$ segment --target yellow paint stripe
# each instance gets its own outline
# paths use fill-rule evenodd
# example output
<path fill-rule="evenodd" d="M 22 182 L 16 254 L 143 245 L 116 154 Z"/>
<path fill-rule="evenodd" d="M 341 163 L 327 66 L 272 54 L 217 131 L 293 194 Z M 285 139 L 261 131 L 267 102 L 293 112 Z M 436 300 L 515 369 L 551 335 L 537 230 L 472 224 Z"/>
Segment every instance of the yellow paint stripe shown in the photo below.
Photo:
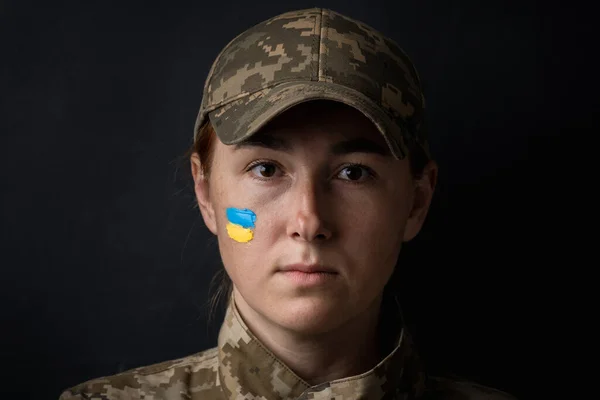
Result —
<path fill-rule="evenodd" d="M 244 243 L 248 242 L 253 239 L 253 231 L 248 228 L 244 228 L 239 225 L 231 223 L 227 223 L 226 227 L 228 234 L 232 239 L 238 242 Z"/>

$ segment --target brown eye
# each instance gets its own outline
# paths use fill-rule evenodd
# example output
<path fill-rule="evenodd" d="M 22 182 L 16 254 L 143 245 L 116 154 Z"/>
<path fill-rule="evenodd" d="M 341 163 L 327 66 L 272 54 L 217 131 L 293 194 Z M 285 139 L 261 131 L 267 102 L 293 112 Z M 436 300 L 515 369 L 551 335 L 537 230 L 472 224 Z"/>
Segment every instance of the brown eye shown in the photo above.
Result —
<path fill-rule="evenodd" d="M 353 181 L 357 181 L 368 178 L 370 176 L 370 172 L 367 168 L 357 165 L 356 165 L 346 167 L 339 172 L 339 177 L 345 180 Z"/>
<path fill-rule="evenodd" d="M 251 170 L 255 175 L 261 178 L 269 178 L 275 175 L 277 167 L 273 164 L 267 163 L 261 163 L 252 167 Z"/>

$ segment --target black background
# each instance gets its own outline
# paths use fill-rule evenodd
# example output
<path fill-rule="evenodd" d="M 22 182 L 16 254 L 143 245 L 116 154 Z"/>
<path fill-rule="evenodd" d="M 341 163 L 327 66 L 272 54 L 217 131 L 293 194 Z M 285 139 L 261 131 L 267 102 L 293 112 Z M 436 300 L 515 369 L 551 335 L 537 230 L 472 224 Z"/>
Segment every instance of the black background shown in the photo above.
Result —
<path fill-rule="evenodd" d="M 216 54 L 234 35 L 266 18 L 291 9 L 323 6 L 369 23 L 397 41 L 414 60 L 426 87 L 432 149 L 440 165 L 440 181 L 429 218 L 420 236 L 401 254 L 406 267 L 403 302 L 418 345 L 433 371 L 458 374 L 526 398 L 536 383 L 532 376 L 541 361 L 532 355 L 540 322 L 536 312 L 541 300 L 535 287 L 542 285 L 549 264 L 561 262 L 557 186 L 567 176 L 558 160 L 565 152 L 561 132 L 577 138 L 592 132 L 574 95 L 585 46 L 580 39 L 592 31 L 572 9 L 534 2 L 466 1 L 269 1 L 253 2 L 128 2 L 0 1 L 1 67 L 1 124 L 0 171 L 2 182 L 1 232 L 2 236 L 2 358 L 10 379 L 1 389 L 20 398 L 54 399 L 67 387 L 92 378 L 213 348 L 220 320 L 207 324 L 207 293 L 211 276 L 220 267 L 217 246 L 193 206 L 187 163 L 180 159 L 190 144 L 205 77 Z"/>

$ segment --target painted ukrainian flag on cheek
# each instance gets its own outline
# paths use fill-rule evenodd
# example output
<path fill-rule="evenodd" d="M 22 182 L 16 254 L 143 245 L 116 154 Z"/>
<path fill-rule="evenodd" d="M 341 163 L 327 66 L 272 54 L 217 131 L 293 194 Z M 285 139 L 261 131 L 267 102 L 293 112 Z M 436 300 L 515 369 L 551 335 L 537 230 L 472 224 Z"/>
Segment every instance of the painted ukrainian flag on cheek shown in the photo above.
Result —
<path fill-rule="evenodd" d="M 253 233 L 255 226 L 256 217 L 255 213 L 248 209 L 227 208 L 226 213 L 228 222 L 226 227 L 229 237 L 238 242 L 245 243 L 253 239 Z"/>

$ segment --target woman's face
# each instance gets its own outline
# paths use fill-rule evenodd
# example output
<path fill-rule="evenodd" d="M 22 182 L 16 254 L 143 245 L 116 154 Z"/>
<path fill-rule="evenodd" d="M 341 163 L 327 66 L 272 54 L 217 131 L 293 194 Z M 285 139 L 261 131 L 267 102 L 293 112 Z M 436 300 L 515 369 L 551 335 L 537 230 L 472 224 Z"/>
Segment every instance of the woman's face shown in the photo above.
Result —
<path fill-rule="evenodd" d="M 207 182 L 202 181 L 197 158 L 193 167 L 199 204 L 207 226 L 217 237 L 224 266 L 234 285 L 236 301 L 274 324 L 300 333 L 315 334 L 335 328 L 362 312 L 379 300 L 385 285 L 392 273 L 403 241 L 412 239 L 420 229 L 430 201 L 430 194 L 420 195 L 410 174 L 408 160 L 398 161 L 392 157 L 383 138 L 372 122 L 355 109 L 334 103 L 310 102 L 291 108 L 242 145 L 227 146 L 216 140 L 212 170 Z M 254 227 L 232 226 L 230 222 L 238 223 L 231 208 L 244 210 L 241 216 Z"/>

